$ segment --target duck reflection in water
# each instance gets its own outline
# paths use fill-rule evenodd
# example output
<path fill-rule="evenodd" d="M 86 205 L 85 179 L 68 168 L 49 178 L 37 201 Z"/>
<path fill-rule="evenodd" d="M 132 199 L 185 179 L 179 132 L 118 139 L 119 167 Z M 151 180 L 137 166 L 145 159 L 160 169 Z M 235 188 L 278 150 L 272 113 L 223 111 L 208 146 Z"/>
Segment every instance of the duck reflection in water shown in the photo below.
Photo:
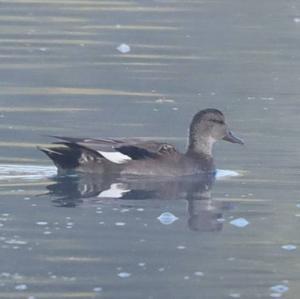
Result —
<path fill-rule="evenodd" d="M 50 195 L 54 196 L 53 202 L 56 206 L 63 207 L 75 207 L 82 204 L 99 204 L 106 200 L 119 200 L 126 201 L 126 207 L 131 206 L 136 207 L 132 200 L 157 200 L 161 201 L 172 200 L 186 200 L 188 217 L 187 223 L 190 229 L 194 231 L 220 231 L 222 228 L 222 212 L 229 207 L 227 203 L 212 200 L 211 195 L 211 190 L 215 180 L 215 175 L 210 173 L 201 175 L 176 178 L 151 178 L 119 177 L 112 177 L 96 175 L 81 175 L 66 177 L 57 177 L 53 178 L 53 183 L 47 186 Z"/>

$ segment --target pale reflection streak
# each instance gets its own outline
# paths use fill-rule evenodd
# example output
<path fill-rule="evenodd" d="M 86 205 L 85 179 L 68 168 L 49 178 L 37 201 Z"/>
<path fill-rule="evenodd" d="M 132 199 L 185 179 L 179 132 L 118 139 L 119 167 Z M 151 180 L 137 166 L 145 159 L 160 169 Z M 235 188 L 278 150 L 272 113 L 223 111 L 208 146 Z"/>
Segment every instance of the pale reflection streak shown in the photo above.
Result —
<path fill-rule="evenodd" d="M 61 108 L 55 107 L 22 107 L 18 106 L 20 107 L 0 107 L 0 109 L 1 113 L 6 112 L 4 113 L 15 112 L 52 112 L 72 112 L 91 111 L 98 111 L 102 110 L 102 109 L 94 107 L 92 108 L 79 108 L 65 107 Z"/>
<path fill-rule="evenodd" d="M 96 63 L 89 62 L 85 63 L 71 63 L 73 64 L 68 63 L 62 64 L 64 63 L 56 63 L 58 64 L 52 63 L 53 64 L 47 63 L 40 64 L 24 63 L 20 63 L 0 64 L 0 69 L 43 69 L 68 68 L 72 68 L 88 66 L 107 66 L 105 65 L 120 67 L 120 65 L 127 66 L 164 66 L 168 65 L 167 63 L 163 63 L 149 62 L 148 63 L 144 62 L 103 62 Z"/>
<path fill-rule="evenodd" d="M 42 292 L 34 292 L 34 298 L 41 298 L 39 299 L 47 298 L 56 299 L 54 298 L 70 299 L 74 299 L 81 298 L 86 299 L 91 298 L 95 298 L 95 292 L 81 292 L 77 291 L 75 292 L 46 292 L 48 293 Z M 0 294 L 0 298 L 7 299 L 14 299 L 27 298 L 31 298 L 29 297 L 23 297 L 25 296 L 20 297 L 20 292 L 18 291 L 16 292 L 1 292 Z M 52 280 L 53 284 L 56 285 L 57 281 L 56 280 Z M 49 284 L 47 283 L 51 281 L 50 279 L 46 284 L 48 285 Z"/>
<path fill-rule="evenodd" d="M 43 23 L 49 22 L 62 23 L 78 23 L 80 22 L 83 23 L 87 21 L 83 18 L 65 17 L 53 16 L 43 16 L 39 18 L 35 16 L 21 15 L 23 16 L 13 15 L 0 15 L 0 22 L 27 22 L 31 22 L 37 24 L 42 22 L 43 19 Z M 2 8 L 1 9 L 3 12 Z"/>
<path fill-rule="evenodd" d="M 93 0 L 95 1 L 87 0 L 84 1 L 80 0 L 51 0 L 51 2 L 47 2 L 47 5 L 56 4 L 75 5 L 80 6 L 93 5 L 97 6 L 106 5 L 135 5 L 135 2 L 131 1 L 103 1 Z M 28 4 L 45 4 L 45 0 L 3 0 L 0 2 L 5 3 L 9 3 Z"/>
<path fill-rule="evenodd" d="M 154 31 L 175 31 L 179 30 L 179 27 L 171 26 L 147 25 L 141 25 L 143 24 L 139 25 L 95 25 L 81 26 L 80 29 L 85 29 L 110 30 L 132 30 L 137 31 L 135 30 L 142 31 L 149 31 L 147 30 Z"/>
<path fill-rule="evenodd" d="M 196 56 L 172 55 L 165 55 L 145 54 L 124 54 L 123 56 L 122 54 L 122 58 L 137 59 L 155 59 L 174 60 L 205 60 L 214 59 L 210 56 Z M 119 58 L 120 56 L 118 55 L 106 55 L 109 57 L 115 57 Z"/>
<path fill-rule="evenodd" d="M 163 96 L 159 93 L 143 92 L 125 91 L 109 89 L 93 88 L 87 88 L 65 87 L 29 87 L 15 86 L 17 87 L 2 86 L 0 90 L 0 95 L 91 95 L 89 96 L 95 95 L 118 96 L 127 96 L 148 97 L 152 97 Z"/>

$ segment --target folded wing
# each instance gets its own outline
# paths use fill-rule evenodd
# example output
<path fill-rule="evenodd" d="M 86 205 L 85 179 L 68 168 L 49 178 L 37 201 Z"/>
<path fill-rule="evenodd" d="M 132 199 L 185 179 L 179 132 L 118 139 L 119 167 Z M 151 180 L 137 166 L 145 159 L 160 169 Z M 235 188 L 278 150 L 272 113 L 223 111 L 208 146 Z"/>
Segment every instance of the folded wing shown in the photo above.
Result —
<path fill-rule="evenodd" d="M 59 136 L 51 136 L 59 139 L 64 141 L 66 145 L 69 143 L 73 144 L 77 144 L 88 149 L 90 149 L 97 152 L 108 160 L 112 162 L 120 164 L 125 163 L 130 160 L 139 160 L 153 158 L 153 159 L 158 158 L 163 155 L 168 155 L 176 153 L 176 150 L 174 146 L 167 143 L 146 140 L 134 138 L 132 139 L 106 139 L 84 138 L 63 137 Z"/>

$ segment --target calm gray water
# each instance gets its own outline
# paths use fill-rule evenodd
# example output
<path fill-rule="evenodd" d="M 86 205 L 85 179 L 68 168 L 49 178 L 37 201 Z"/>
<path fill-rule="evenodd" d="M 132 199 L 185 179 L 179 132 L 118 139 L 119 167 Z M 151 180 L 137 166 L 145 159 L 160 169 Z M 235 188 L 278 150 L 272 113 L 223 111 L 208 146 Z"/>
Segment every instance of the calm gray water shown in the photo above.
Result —
<path fill-rule="evenodd" d="M 299 141 L 300 57 L 300 4 L 294 0 L 238 1 L 158 0 L 114 1 L 88 0 L 2 0 L 0 4 L 0 232 L 0 298 L 34 299 L 81 298 L 174 298 L 178 299 L 235 298 L 298 298 L 300 290 L 300 195 L 299 189 L 300 167 Z M 226 172 L 214 182 L 210 180 L 198 184 L 192 181 L 171 182 L 162 180 L 116 181 L 96 180 L 92 178 L 57 178 L 51 162 L 34 146 L 51 142 L 50 134 L 77 136 L 136 136 L 163 139 L 184 149 L 188 124 L 196 111 L 212 106 L 223 111 L 232 128 L 247 144 L 243 147 L 223 142 L 215 146 L 217 168 L 238 172 L 238 177 Z M 116 48 L 123 43 L 130 45 L 130 53 L 120 53 Z"/>

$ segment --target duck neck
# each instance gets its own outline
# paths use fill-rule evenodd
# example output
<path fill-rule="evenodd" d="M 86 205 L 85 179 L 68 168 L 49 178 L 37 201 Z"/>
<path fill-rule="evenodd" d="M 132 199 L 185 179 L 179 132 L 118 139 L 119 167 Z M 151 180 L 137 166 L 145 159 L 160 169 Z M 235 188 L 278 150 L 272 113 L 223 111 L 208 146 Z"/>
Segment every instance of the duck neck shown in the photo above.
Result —
<path fill-rule="evenodd" d="M 192 134 L 191 134 L 189 138 L 189 145 L 187 151 L 187 153 L 200 155 L 203 156 L 212 157 L 212 154 L 213 146 L 216 140 L 210 136 L 200 137 L 198 135 L 196 139 Z"/>

